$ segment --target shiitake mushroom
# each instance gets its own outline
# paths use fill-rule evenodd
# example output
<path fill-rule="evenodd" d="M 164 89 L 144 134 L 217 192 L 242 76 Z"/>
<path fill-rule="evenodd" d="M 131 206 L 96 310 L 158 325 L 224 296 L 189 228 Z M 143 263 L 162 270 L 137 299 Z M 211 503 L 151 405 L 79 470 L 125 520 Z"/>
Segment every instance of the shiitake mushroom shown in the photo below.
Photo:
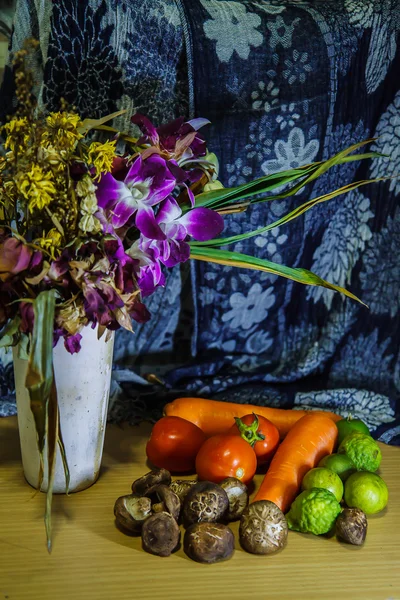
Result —
<path fill-rule="evenodd" d="M 286 545 L 288 533 L 288 527 L 286 519 L 283 513 L 276 504 L 267 500 L 260 500 L 251 504 L 246 508 L 241 517 L 239 529 L 239 538 L 241 546 L 248 552 L 256 554 L 272 554 L 280 550 Z"/>
<path fill-rule="evenodd" d="M 335 527 L 337 537 L 346 542 L 355 545 L 362 545 L 366 538 L 368 524 L 366 515 L 361 509 L 355 508 L 345 508 L 337 518 Z"/>
<path fill-rule="evenodd" d="M 223 524 L 217 523 L 202 522 L 191 525 L 186 531 L 184 537 L 184 550 L 188 557 L 200 563 L 213 563 L 225 560 L 231 557 L 234 550 L 234 534 L 228 526 Z"/>
<path fill-rule="evenodd" d="M 176 480 L 171 482 L 170 486 L 171 490 L 175 492 L 179 498 L 182 504 L 186 496 L 190 490 L 197 482 L 197 480 Z"/>
<path fill-rule="evenodd" d="M 179 518 L 181 507 L 181 503 L 179 498 L 175 492 L 168 486 L 163 484 L 159 484 L 159 485 L 151 487 L 149 491 L 146 494 L 146 496 L 151 496 L 155 495 L 159 501 L 153 505 L 154 512 L 167 512 L 171 514 L 175 520 L 178 520 Z"/>
<path fill-rule="evenodd" d="M 134 494 L 119 497 L 116 501 L 114 507 L 114 513 L 117 523 L 124 529 L 132 533 L 140 533 L 143 524 L 147 518 L 149 518 L 152 513 L 152 509 L 151 502 L 149 498 L 139 496 Z"/>
<path fill-rule="evenodd" d="M 222 481 L 219 485 L 224 489 L 227 494 L 229 503 L 228 511 L 225 515 L 225 520 L 232 521 L 239 519 L 248 504 L 249 499 L 249 495 L 247 487 L 242 481 L 234 477 L 228 477 Z"/>
<path fill-rule="evenodd" d="M 163 557 L 168 556 L 178 548 L 180 540 L 180 530 L 178 524 L 171 514 L 164 512 L 154 514 L 145 521 L 142 528 L 142 541 L 143 549 L 148 552 Z"/>
<path fill-rule="evenodd" d="M 195 523 L 206 522 L 216 522 L 223 518 L 229 507 L 229 501 L 226 492 L 218 485 L 211 482 L 203 481 L 195 484 L 186 496 L 183 505 L 183 521 L 185 528 Z"/>
<path fill-rule="evenodd" d="M 170 485 L 171 481 L 171 476 L 170 472 L 165 469 L 161 468 L 162 469 L 155 469 L 136 480 L 132 484 L 132 493 L 137 494 L 141 496 L 148 494 L 151 489 L 160 484 Z"/>

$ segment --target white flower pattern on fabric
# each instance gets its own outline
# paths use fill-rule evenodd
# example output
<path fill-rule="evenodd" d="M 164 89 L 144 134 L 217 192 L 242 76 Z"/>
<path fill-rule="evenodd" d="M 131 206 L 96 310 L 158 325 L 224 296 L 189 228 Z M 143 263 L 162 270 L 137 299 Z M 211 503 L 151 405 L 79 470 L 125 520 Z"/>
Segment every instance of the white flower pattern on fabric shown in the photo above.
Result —
<path fill-rule="evenodd" d="M 285 79 L 287 79 L 289 84 L 292 85 L 297 81 L 304 84 L 307 76 L 312 70 L 311 64 L 308 63 L 308 53 L 304 52 L 300 53 L 297 49 L 293 50 L 292 59 L 285 59 L 284 63 L 287 69 L 283 70 L 283 75 Z"/>
<path fill-rule="evenodd" d="M 283 258 L 280 251 L 287 241 L 289 237 L 285 234 L 279 232 L 279 226 L 271 231 L 263 233 L 255 238 L 254 242 L 257 247 L 261 249 L 265 249 L 266 253 L 265 254 L 259 253 L 258 255 L 271 261 L 278 264 L 283 264 Z M 264 272 L 263 274 L 262 280 L 268 280 L 272 283 L 278 279 L 278 276 L 271 273 Z"/>
<path fill-rule="evenodd" d="M 382 116 L 377 127 L 374 137 L 377 138 L 371 148 L 372 150 L 389 156 L 391 160 L 383 159 L 374 159 L 371 163 L 370 170 L 372 178 L 378 178 L 384 176 L 389 177 L 393 177 L 390 182 L 389 190 L 399 194 L 400 192 L 400 180 L 398 176 L 400 157 L 400 91 L 398 91 L 392 104 L 390 104 L 387 110 Z"/>
<path fill-rule="evenodd" d="M 229 175 L 228 181 L 228 185 L 234 187 L 232 186 L 240 185 L 248 181 L 249 177 L 252 173 L 252 169 L 250 166 L 246 166 L 241 158 L 237 158 L 233 164 L 229 164 L 226 166 L 226 170 L 230 176 Z"/>
<path fill-rule="evenodd" d="M 259 283 L 255 283 L 251 287 L 247 296 L 239 292 L 233 293 L 230 297 L 231 310 L 222 315 L 222 322 L 228 322 L 231 329 L 240 329 L 248 330 L 255 324 L 260 323 L 267 318 L 269 309 L 275 304 L 275 297 L 272 286 L 264 290 Z"/>
<path fill-rule="evenodd" d="M 274 144 L 276 159 L 265 161 L 261 166 L 262 171 L 266 174 L 272 173 L 278 171 L 297 168 L 313 161 L 318 153 L 319 147 L 319 140 L 313 139 L 306 143 L 304 134 L 302 129 L 295 127 L 290 132 L 287 141 L 279 140 Z"/>
<path fill-rule="evenodd" d="M 371 239 L 372 235 L 368 222 L 374 215 L 370 210 L 370 201 L 357 190 L 346 196 L 342 205 L 333 216 L 323 235 L 322 242 L 313 254 L 313 262 L 311 270 L 330 282 L 343 287 L 350 282 L 352 270 L 365 247 L 365 242 Z M 327 308 L 331 308 L 333 300 L 334 292 L 323 287 L 309 287 L 307 297 L 316 303 L 322 298 Z"/>
<path fill-rule="evenodd" d="M 267 23 L 267 27 L 271 33 L 270 42 L 270 46 L 273 51 L 275 51 L 279 45 L 286 49 L 291 47 L 292 43 L 292 38 L 295 26 L 300 22 L 299 18 L 294 19 L 290 24 L 286 24 L 282 16 L 278 16 L 275 21 L 271 21 Z"/>
<path fill-rule="evenodd" d="M 389 423 L 394 420 L 395 416 L 394 411 L 390 404 L 389 398 L 381 394 L 377 394 L 371 391 L 345 388 L 346 389 L 336 389 L 331 391 L 307 392 L 297 393 L 294 401 L 295 407 L 301 409 L 322 410 L 335 412 L 345 418 L 349 416 L 363 420 L 372 431 L 377 427 L 383 423 Z"/>
<path fill-rule="evenodd" d="M 379 315 L 388 314 L 394 319 L 400 310 L 400 266 L 399 259 L 400 237 L 400 209 L 398 206 L 394 218 L 389 217 L 386 226 L 379 233 L 375 233 L 364 255 L 363 266 L 360 275 L 363 292 L 362 298 L 369 305 L 371 312 Z"/>
<path fill-rule="evenodd" d="M 279 95 L 279 89 L 271 79 L 267 84 L 261 80 L 258 84 L 258 89 L 253 91 L 251 95 L 252 101 L 252 106 L 253 110 L 263 110 L 266 112 L 270 111 L 279 104 L 279 100 L 277 96 Z"/>
<path fill-rule="evenodd" d="M 282 104 L 280 108 L 280 115 L 277 116 L 276 121 L 279 125 L 282 132 L 287 127 L 294 127 L 296 123 L 300 118 L 300 114 L 296 112 L 296 104 L 297 103 L 293 102 L 289 104 Z"/>
<path fill-rule="evenodd" d="M 269 337 L 269 332 L 265 331 L 259 331 L 257 330 L 247 338 L 245 346 L 245 350 L 250 354 L 254 354 L 258 355 L 268 351 L 274 341 Z"/>
<path fill-rule="evenodd" d="M 247 152 L 246 158 L 251 159 L 255 158 L 259 163 L 271 154 L 272 142 L 270 129 L 267 116 L 263 116 L 262 118 L 250 124 L 249 133 L 249 143 L 244 147 Z"/>
<path fill-rule="evenodd" d="M 263 42 L 263 36 L 257 29 L 261 24 L 261 19 L 259 15 L 247 12 L 246 7 L 242 4 L 236 1 L 226 0 L 217 1 L 213 0 L 201 0 L 202 5 L 208 12 L 212 19 L 205 21 L 203 26 L 204 32 L 207 38 L 216 42 L 216 52 L 220 61 L 225 63 L 229 62 L 235 51 L 241 59 L 247 60 L 249 56 L 251 47 L 259 47 Z"/>

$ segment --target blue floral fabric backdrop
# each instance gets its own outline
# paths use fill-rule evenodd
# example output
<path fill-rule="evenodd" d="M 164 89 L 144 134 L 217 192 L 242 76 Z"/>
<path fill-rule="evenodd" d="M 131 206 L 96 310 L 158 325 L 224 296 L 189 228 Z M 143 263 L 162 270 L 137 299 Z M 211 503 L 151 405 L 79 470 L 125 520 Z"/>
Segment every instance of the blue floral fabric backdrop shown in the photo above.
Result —
<path fill-rule="evenodd" d="M 18 48 L 26 35 L 41 33 L 41 58 L 37 65 L 39 95 L 54 108 L 62 95 L 87 114 L 96 116 L 120 107 L 145 112 L 159 123 L 179 114 L 203 116 L 213 121 L 207 135 L 210 148 L 220 157 L 222 183 L 233 186 L 268 173 L 324 159 L 355 142 L 375 137 L 372 148 L 391 157 L 360 164 L 353 162 L 333 170 L 293 198 L 254 206 L 250 212 L 228 218 L 225 233 L 238 234 L 273 221 L 310 197 L 316 197 L 354 180 L 391 177 L 320 205 L 295 222 L 237 245 L 235 250 L 310 269 L 333 283 L 351 288 L 369 306 L 369 310 L 326 289 L 305 287 L 266 273 L 241 271 L 204 263 L 192 264 L 191 280 L 186 272 L 172 271 L 166 287 L 149 301 L 155 319 L 128 339 L 124 332 L 117 338 L 115 376 L 116 390 L 122 391 L 112 408 L 112 418 L 140 418 L 158 414 L 164 400 L 180 393 L 262 404 L 326 409 L 362 417 L 382 441 L 400 444 L 400 195 L 400 97 L 399 0 L 256 0 L 98 1 L 83 2 L 65 0 L 36 9 L 34 1 L 20 0 L 12 47 Z M 8 357 L 3 357 L 2 391 L 4 400 L 12 398 L 12 375 Z M 140 377 L 149 369 L 163 377 L 167 386 L 156 390 Z M 12 98 L 11 87 L 5 85 L 2 99 Z M 184 361 L 191 343 L 194 358 Z M 3 412 L 12 410 L 11 404 L 3 401 Z"/>

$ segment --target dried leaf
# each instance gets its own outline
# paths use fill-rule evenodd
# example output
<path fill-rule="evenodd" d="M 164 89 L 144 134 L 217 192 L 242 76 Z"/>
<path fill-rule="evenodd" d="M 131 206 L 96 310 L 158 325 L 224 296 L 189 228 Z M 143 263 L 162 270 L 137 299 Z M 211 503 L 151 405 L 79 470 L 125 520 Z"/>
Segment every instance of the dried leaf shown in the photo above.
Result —
<path fill-rule="evenodd" d="M 25 281 L 30 285 L 38 285 L 43 279 L 47 274 L 50 268 L 50 264 L 46 261 L 44 261 L 42 271 L 37 275 L 33 277 L 28 278 L 25 278 Z"/>
<path fill-rule="evenodd" d="M 106 326 L 99 324 L 98 323 L 97 330 L 97 339 L 100 340 L 107 329 Z"/>
<path fill-rule="evenodd" d="M 45 209 L 47 213 L 52 221 L 52 222 L 61 235 L 64 236 L 64 230 L 60 222 L 57 217 L 53 214 L 47 206 L 45 206 Z"/>

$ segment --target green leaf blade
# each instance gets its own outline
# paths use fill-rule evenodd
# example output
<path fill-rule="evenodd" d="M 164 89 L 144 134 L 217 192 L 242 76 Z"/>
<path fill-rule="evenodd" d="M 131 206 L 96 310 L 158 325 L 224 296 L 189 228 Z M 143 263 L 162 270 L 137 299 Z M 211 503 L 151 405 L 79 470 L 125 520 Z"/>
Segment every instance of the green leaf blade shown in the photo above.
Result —
<path fill-rule="evenodd" d="M 31 409 L 34 417 L 40 461 L 38 488 L 42 486 L 44 470 L 44 455 L 45 443 L 47 443 L 47 453 L 48 481 L 46 498 L 45 523 L 48 551 L 51 552 L 52 541 L 51 511 L 54 480 L 55 474 L 57 445 L 63 443 L 59 436 L 59 417 L 57 395 L 53 365 L 53 345 L 56 289 L 40 293 L 34 302 L 34 323 L 25 385 L 29 393 Z M 65 449 L 64 456 L 66 465 Z"/>
<path fill-rule="evenodd" d="M 46 412 L 46 405 L 51 393 L 53 381 L 53 337 L 55 302 L 55 290 L 50 290 L 39 294 L 34 303 L 34 326 L 33 331 L 25 385 L 29 392 L 31 409 L 34 417 L 38 440 L 39 453 L 43 459 L 45 436 Z"/>
<path fill-rule="evenodd" d="M 289 267 L 266 260 L 239 253 L 216 249 L 191 247 L 191 251 L 190 258 L 219 264 L 263 271 L 284 277 L 305 285 L 320 286 L 335 291 L 339 292 L 352 299 L 366 306 L 359 298 L 344 288 L 328 282 L 312 272 L 305 269 Z"/>
<path fill-rule="evenodd" d="M 328 201 L 340 195 L 347 193 L 365 185 L 383 180 L 382 179 L 365 180 L 354 182 L 327 194 L 312 199 L 304 203 L 276 221 L 268 225 L 246 233 L 228 237 L 212 239 L 204 242 L 190 242 L 191 247 L 204 247 L 215 248 L 235 243 L 260 235 L 277 227 L 279 227 L 297 218 L 312 208 L 317 204 Z"/>

